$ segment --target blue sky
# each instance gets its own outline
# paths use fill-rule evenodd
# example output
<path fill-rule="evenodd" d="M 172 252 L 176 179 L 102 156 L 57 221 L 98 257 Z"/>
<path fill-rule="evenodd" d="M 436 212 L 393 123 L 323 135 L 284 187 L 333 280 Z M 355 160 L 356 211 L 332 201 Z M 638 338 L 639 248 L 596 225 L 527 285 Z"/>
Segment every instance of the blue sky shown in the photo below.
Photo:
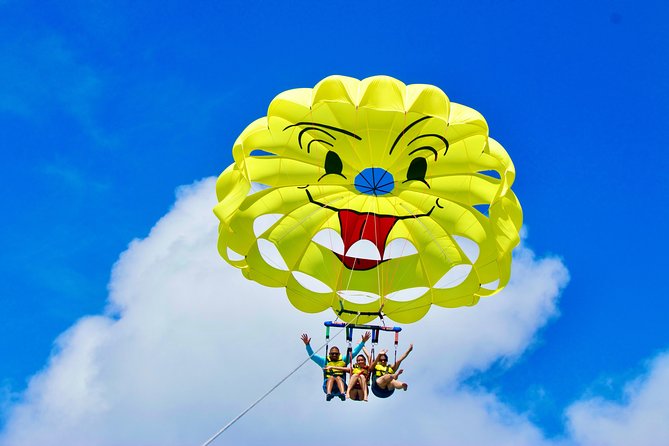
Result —
<path fill-rule="evenodd" d="M 184 2 L 22 2 L 0 1 L 0 141 L 6 161 L 1 166 L 2 206 L 0 305 L 3 331 L 0 343 L 0 383 L 4 389 L 3 424 L 23 395 L 31 376 L 46 367 L 57 337 L 84 316 L 106 311 L 111 268 L 132 240 L 147 237 L 154 224 L 172 208 L 176 187 L 219 174 L 231 161 L 231 144 L 246 125 L 264 114 L 269 101 L 282 90 L 311 86 L 330 73 L 360 78 L 385 73 L 408 83 L 437 84 L 452 100 L 475 108 L 487 118 L 492 134 L 511 154 L 518 173 L 514 189 L 524 208 L 527 244 L 538 256 L 557 256 L 569 272 L 570 281 L 560 296 L 555 313 L 511 363 L 503 357 L 462 384 L 493 391 L 500 401 L 533 421 L 548 437 L 564 435 L 564 409 L 577 399 L 592 394 L 616 401 L 625 399 L 624 384 L 645 372 L 650 361 L 669 347 L 663 286 L 667 181 L 664 176 L 669 157 L 664 147 L 669 137 L 669 6 L 660 1 L 530 2 L 523 1 L 328 3 L 203 2 L 195 6 Z"/>

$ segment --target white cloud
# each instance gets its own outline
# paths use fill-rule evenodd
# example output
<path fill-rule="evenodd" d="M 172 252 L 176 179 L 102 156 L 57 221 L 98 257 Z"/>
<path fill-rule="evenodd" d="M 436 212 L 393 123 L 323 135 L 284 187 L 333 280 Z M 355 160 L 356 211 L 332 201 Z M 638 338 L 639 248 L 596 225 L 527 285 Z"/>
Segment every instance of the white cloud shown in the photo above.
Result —
<path fill-rule="evenodd" d="M 572 405 L 567 411 L 569 428 L 572 436 L 580 446 L 606 445 L 610 446 L 625 445 L 661 446 L 669 444 L 669 353 L 660 354 L 649 366 L 647 374 L 636 379 L 626 385 L 622 402 L 605 400 L 597 397 L 582 400 Z"/>
<path fill-rule="evenodd" d="M 175 207 L 153 228 L 147 239 L 134 241 L 113 268 L 108 314 L 82 319 L 57 340 L 57 348 L 45 369 L 33 378 L 21 402 L 12 408 L 0 444 L 5 445 L 199 445 L 306 358 L 299 334 L 305 330 L 313 336 L 313 345 L 321 345 L 322 321 L 332 314 L 309 315 L 293 310 L 281 289 L 269 289 L 243 279 L 240 272 L 226 265 L 216 254 L 216 220 L 211 211 L 215 200 L 213 179 L 180 190 Z M 538 329 L 556 314 L 556 301 L 569 276 L 558 258 L 537 259 L 525 246 L 518 249 L 511 284 L 500 294 L 483 300 L 476 307 L 453 310 L 434 308 L 422 322 L 404 327 L 400 349 L 412 341 L 416 348 L 404 364 L 409 390 L 386 400 L 371 399 L 369 403 L 325 403 L 320 387 L 320 372 L 314 364 L 307 364 L 222 436 L 218 444 L 312 444 L 337 430 L 345 436 L 370 431 L 386 444 L 495 445 L 533 445 L 550 444 L 536 426 L 498 401 L 493 394 L 461 387 L 459 379 L 475 370 L 484 370 L 499 359 L 514 360 L 529 346 Z"/>

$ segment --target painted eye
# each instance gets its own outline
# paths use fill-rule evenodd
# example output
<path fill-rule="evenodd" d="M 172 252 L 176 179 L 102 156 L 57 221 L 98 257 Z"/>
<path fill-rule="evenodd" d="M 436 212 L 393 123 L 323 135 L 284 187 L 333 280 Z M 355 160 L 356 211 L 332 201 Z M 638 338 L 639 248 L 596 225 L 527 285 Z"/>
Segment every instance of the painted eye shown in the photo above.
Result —
<path fill-rule="evenodd" d="M 325 160 L 324 166 L 325 170 L 325 175 L 324 176 L 330 174 L 334 174 L 339 175 L 346 178 L 342 173 L 343 168 L 343 164 L 341 159 L 337 153 L 333 151 L 328 151 Z"/>
<path fill-rule="evenodd" d="M 427 162 L 425 158 L 419 157 L 412 160 L 407 171 L 407 180 L 404 182 L 415 180 L 420 181 L 429 186 L 425 179 L 427 168 Z"/>

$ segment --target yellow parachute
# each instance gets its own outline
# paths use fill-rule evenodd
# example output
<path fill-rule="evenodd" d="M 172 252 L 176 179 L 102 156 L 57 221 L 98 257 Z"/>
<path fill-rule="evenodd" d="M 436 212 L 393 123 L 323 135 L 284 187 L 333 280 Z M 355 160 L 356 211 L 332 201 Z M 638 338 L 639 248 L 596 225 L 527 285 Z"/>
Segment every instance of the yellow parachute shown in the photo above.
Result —
<path fill-rule="evenodd" d="M 429 85 L 408 85 L 388 76 L 376 76 L 361 80 L 340 76 L 329 76 L 313 87 L 284 91 L 271 102 L 266 116 L 248 125 L 233 146 L 234 163 L 221 174 L 217 182 L 218 205 L 213 209 L 220 221 L 218 247 L 221 256 L 232 265 L 241 269 L 245 277 L 270 287 L 285 287 L 290 302 L 301 311 L 312 313 L 330 308 L 372 313 L 381 311 L 396 322 L 415 322 L 427 313 L 431 305 L 454 307 L 477 304 L 479 298 L 500 291 L 509 281 L 512 249 L 518 244 L 523 211 L 511 188 L 515 175 L 514 165 L 503 147 L 489 136 L 486 121 L 476 110 L 451 102 L 439 88 Z M 356 319 L 360 324 L 372 320 L 374 316 L 366 315 Z M 341 318 L 351 321 L 355 316 L 345 313 Z"/>

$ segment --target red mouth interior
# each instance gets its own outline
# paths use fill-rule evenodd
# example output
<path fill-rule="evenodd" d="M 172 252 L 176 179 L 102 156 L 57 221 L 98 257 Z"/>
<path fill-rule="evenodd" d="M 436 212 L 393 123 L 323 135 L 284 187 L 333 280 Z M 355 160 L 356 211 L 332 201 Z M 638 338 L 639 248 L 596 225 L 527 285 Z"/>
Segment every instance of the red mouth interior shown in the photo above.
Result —
<path fill-rule="evenodd" d="M 383 258 L 387 238 L 389 233 L 399 218 L 392 216 L 382 216 L 371 213 L 359 213 L 349 210 L 340 210 L 338 213 L 341 230 L 341 234 L 344 244 L 344 252 L 347 252 L 352 245 L 356 242 L 363 239 L 368 240 L 375 244 L 382 258 Z M 376 267 L 382 260 L 359 259 L 342 255 L 337 255 L 344 265 L 348 268 L 354 270 L 367 270 Z"/>

